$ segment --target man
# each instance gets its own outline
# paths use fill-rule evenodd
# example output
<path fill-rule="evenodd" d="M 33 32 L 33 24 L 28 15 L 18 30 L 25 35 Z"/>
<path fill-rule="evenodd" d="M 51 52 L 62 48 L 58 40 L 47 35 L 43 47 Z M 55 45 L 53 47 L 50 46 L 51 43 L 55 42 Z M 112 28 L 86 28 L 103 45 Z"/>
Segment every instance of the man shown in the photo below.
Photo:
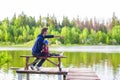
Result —
<path fill-rule="evenodd" d="M 38 57 L 38 56 L 42 56 L 43 55 L 42 52 L 43 44 L 44 38 L 52 38 L 57 37 L 55 38 L 59 37 L 57 38 L 64 38 L 61 36 L 47 35 L 48 31 L 48 28 L 43 28 L 41 31 L 41 32 L 38 36 L 32 48 L 32 55 Z M 42 59 L 37 65 L 36 64 L 39 60 L 39 58 L 36 58 L 32 64 L 30 66 L 33 71 L 34 69 L 34 67 L 35 65 L 37 70 L 40 70 L 40 68 L 44 62 L 45 60 Z"/>

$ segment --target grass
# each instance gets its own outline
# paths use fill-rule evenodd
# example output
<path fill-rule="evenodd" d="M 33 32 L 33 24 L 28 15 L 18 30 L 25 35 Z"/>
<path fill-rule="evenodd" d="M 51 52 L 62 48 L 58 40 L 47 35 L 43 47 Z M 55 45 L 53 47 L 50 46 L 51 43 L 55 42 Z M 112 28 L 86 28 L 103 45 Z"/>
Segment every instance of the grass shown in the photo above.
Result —
<path fill-rule="evenodd" d="M 0 46 L 4 46 L 2 47 L 6 46 L 9 47 L 7 46 L 20 47 L 32 47 L 35 41 L 36 40 L 32 40 L 24 43 L 21 43 L 17 44 L 9 42 L 0 42 Z M 49 44 L 50 47 L 54 47 L 65 46 L 92 46 L 88 44 Z M 106 44 L 99 44 L 97 45 L 91 45 L 94 46 L 106 46 Z M 116 44 L 116 46 L 117 46 L 117 45 Z"/>

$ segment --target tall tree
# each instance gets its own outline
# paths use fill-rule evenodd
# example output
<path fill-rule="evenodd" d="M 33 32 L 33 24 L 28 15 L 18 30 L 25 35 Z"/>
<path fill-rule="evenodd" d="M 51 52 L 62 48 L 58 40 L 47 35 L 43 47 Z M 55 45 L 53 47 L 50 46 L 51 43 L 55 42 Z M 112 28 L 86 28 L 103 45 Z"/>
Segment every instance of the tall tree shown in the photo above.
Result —
<path fill-rule="evenodd" d="M 62 24 L 63 28 L 65 26 L 70 26 L 70 22 L 68 18 L 69 17 L 63 17 Z"/>

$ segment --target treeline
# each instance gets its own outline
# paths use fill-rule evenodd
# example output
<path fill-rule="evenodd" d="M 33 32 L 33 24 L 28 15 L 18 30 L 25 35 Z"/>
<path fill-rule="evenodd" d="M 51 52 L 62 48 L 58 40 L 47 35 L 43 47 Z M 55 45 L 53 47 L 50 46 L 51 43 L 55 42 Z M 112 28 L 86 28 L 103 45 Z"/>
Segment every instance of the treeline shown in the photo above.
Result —
<path fill-rule="evenodd" d="M 78 17 L 77 18 L 73 18 L 73 20 L 69 20 L 68 17 L 64 16 L 63 15 L 63 19 L 60 23 L 54 15 L 52 16 L 46 15 L 48 16 L 44 17 L 40 16 L 38 20 L 35 19 L 35 17 L 25 15 L 23 12 L 19 15 L 17 17 L 15 13 L 11 20 L 10 20 L 7 18 L 3 19 L 5 20 L 0 21 L 0 42 L 3 43 L 9 43 L 9 44 L 13 43 L 17 44 L 21 43 L 25 43 L 35 39 L 40 32 L 41 28 L 44 27 L 48 27 L 49 29 L 49 34 L 61 35 L 65 37 L 64 39 L 50 39 L 51 44 L 52 43 L 61 44 L 88 44 L 92 45 L 101 44 L 120 44 L 120 21 L 115 15 L 115 13 L 113 13 L 113 15 L 110 21 L 106 23 L 104 21 L 100 21 L 97 19 L 96 18 L 92 19 L 88 19 L 82 20 Z"/>

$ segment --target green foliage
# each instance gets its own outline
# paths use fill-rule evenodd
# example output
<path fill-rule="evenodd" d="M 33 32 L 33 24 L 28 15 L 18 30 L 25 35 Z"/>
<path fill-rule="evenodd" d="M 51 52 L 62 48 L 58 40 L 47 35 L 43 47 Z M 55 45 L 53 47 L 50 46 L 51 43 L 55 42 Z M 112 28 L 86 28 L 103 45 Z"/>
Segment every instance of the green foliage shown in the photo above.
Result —
<path fill-rule="evenodd" d="M 51 38 L 53 39 L 49 39 L 51 43 L 52 44 L 56 44 L 57 41 L 59 41 L 55 38 Z M 53 30 L 52 29 L 51 34 L 57 35 L 61 35 L 60 34 L 58 31 Z"/>
<path fill-rule="evenodd" d="M 64 36 L 64 39 L 50 39 L 50 42 L 53 44 L 59 43 L 66 44 L 88 44 L 95 45 L 100 43 L 101 44 L 120 44 L 120 22 L 116 16 L 115 17 L 115 13 L 112 18 L 112 21 L 106 25 L 105 26 L 104 21 L 101 23 L 99 23 L 95 17 L 94 21 L 94 23 L 92 19 L 88 20 L 87 18 L 85 21 L 80 20 L 78 16 L 76 20 L 74 17 L 74 19 L 70 21 L 71 20 L 67 19 L 69 18 L 64 16 L 62 22 L 60 23 L 54 15 L 52 16 L 47 15 L 47 17 L 42 17 L 41 15 L 37 21 L 36 22 L 35 17 L 29 16 L 26 15 L 22 12 L 17 18 L 15 13 L 13 17 L 10 21 L 8 18 L 6 18 L 2 21 L 0 21 L 0 43 L 4 43 L 8 44 L 9 43 L 20 44 L 26 43 L 32 41 L 37 37 L 40 32 L 43 26 L 44 27 L 48 27 L 48 30 L 49 34 L 59 35 Z"/>
<path fill-rule="evenodd" d="M 71 35 L 71 31 L 69 27 L 66 26 L 62 28 L 61 32 L 61 36 L 64 36 L 64 40 L 62 40 L 62 43 L 67 44 L 68 43 L 69 45 L 71 41 L 70 40 L 72 39 Z"/>
<path fill-rule="evenodd" d="M 120 26 L 116 26 L 112 28 L 114 29 L 111 30 L 111 38 L 117 41 L 115 42 L 118 44 L 120 44 Z"/>
<path fill-rule="evenodd" d="M 96 31 L 92 29 L 91 28 L 90 33 L 88 37 L 89 42 L 88 43 L 93 45 L 96 44 L 97 44 L 96 36 L 97 38 L 96 33 Z"/>
<path fill-rule="evenodd" d="M 0 66 L 4 65 L 6 63 L 10 62 L 12 58 L 11 55 L 7 54 L 7 52 L 0 52 Z"/>
<path fill-rule="evenodd" d="M 89 32 L 87 28 L 84 28 L 82 34 L 82 36 L 85 44 L 87 41 Z"/>
<path fill-rule="evenodd" d="M 80 32 L 78 28 L 73 27 L 71 30 L 71 38 L 72 36 L 71 43 L 74 44 L 75 43 L 76 45 L 79 41 L 79 32 Z"/>

